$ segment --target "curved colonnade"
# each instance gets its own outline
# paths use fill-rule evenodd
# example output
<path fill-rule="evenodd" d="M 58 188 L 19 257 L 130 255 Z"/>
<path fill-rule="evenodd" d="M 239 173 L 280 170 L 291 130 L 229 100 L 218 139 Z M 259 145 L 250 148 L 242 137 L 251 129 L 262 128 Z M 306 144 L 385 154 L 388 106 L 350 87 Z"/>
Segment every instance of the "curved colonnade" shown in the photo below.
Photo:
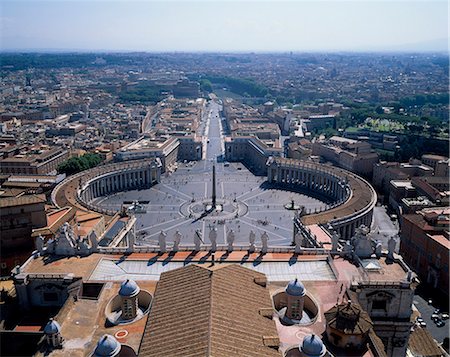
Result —
<path fill-rule="evenodd" d="M 306 212 L 306 215 L 296 219 L 301 226 L 321 225 L 326 227 L 330 223 L 343 239 L 350 239 L 354 234 L 356 228 L 363 224 L 370 227 L 377 198 L 375 191 L 367 181 L 349 171 L 331 166 L 291 159 L 272 157 L 267 160 L 267 178 L 269 183 L 275 183 L 298 186 L 306 191 L 311 191 L 327 197 L 332 202 L 325 211 L 315 212 Z M 59 208 L 69 206 L 84 210 L 92 210 L 112 217 L 117 211 L 107 210 L 91 203 L 95 198 L 116 192 L 142 188 L 147 188 L 160 181 L 161 164 L 158 158 L 144 161 L 131 161 L 109 164 L 90 169 L 69 177 L 56 186 L 52 193 L 52 201 Z"/>
<path fill-rule="evenodd" d="M 66 206 L 73 206 L 80 209 L 91 210 L 104 214 L 112 216 L 117 211 L 107 210 L 91 203 L 93 199 L 112 193 L 142 188 L 148 188 L 160 181 L 161 169 L 161 162 L 157 159 L 141 161 L 131 161 L 109 164 L 81 172 L 66 179 L 56 186 L 52 193 L 52 200 L 55 205 L 60 208 Z"/>
<path fill-rule="evenodd" d="M 269 158 L 267 163 L 268 169 L 268 182 L 290 185 L 296 185 L 305 190 L 310 190 L 325 196 L 334 202 L 327 210 L 316 213 L 310 213 L 300 218 L 302 224 L 306 226 L 315 225 L 321 225 L 325 226 L 329 224 L 345 239 L 350 239 L 354 234 L 356 228 L 363 224 L 370 227 L 372 222 L 373 210 L 376 204 L 377 198 L 376 192 L 367 181 L 355 174 L 340 168 L 315 163 L 283 158 Z"/>

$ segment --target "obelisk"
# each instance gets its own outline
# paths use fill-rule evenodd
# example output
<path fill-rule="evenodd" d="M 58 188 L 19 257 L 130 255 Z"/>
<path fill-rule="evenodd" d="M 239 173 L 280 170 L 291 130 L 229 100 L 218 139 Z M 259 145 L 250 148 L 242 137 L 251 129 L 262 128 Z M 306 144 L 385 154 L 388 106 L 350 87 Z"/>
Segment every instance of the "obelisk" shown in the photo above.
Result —
<path fill-rule="evenodd" d="M 212 184 L 212 204 L 211 208 L 214 209 L 216 208 L 216 176 L 215 165 L 213 162 Z"/>

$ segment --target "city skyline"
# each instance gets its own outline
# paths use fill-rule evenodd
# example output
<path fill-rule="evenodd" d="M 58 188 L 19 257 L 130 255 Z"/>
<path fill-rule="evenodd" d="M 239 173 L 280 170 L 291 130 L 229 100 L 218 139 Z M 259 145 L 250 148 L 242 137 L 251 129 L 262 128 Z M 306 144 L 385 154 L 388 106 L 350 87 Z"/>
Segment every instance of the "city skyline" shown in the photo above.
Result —
<path fill-rule="evenodd" d="M 56 1 L 1 1 L 1 51 L 111 51 L 176 52 L 287 52 L 439 52 L 448 51 L 448 5 L 446 1 L 416 2 L 398 1 L 367 1 L 359 2 L 337 1 L 261 1 L 164 1 L 101 1 L 90 2 Z"/>

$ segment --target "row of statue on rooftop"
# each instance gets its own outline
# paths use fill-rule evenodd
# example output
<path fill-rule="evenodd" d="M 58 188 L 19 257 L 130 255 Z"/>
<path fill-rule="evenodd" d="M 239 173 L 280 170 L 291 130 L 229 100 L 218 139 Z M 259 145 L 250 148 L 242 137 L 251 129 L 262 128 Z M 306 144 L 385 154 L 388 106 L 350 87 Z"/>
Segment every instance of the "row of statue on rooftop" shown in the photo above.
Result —
<path fill-rule="evenodd" d="M 79 237 L 67 222 L 60 228 L 58 236 L 45 243 L 43 238 L 40 236 L 36 238 L 36 245 L 37 251 L 41 254 L 49 253 L 52 254 L 69 256 L 74 255 L 86 255 L 98 251 L 98 241 L 94 231 L 87 237 Z M 382 254 L 382 246 L 381 242 L 373 240 L 370 234 L 370 229 L 362 224 L 356 231 L 350 241 L 340 242 L 340 235 L 329 226 L 328 231 L 330 232 L 331 244 L 331 253 L 339 253 L 353 260 L 356 256 L 360 258 L 369 258 L 374 254 L 378 259 Z M 261 245 L 257 247 L 256 244 L 257 237 L 255 232 L 251 230 L 248 237 L 248 250 L 251 254 L 257 250 L 263 254 L 267 253 L 269 249 L 269 236 L 267 232 L 263 231 L 260 236 Z M 206 248 L 202 233 L 198 228 L 194 234 L 193 240 L 194 250 L 199 251 Z M 217 238 L 218 238 L 217 228 L 212 226 L 209 231 L 208 238 L 210 243 L 209 250 L 215 252 L 218 248 Z M 159 252 L 164 253 L 168 251 L 168 244 L 167 235 L 164 231 L 160 231 L 158 238 L 158 248 Z M 226 249 L 229 253 L 235 249 L 236 234 L 232 229 L 226 233 Z M 298 232 L 294 237 L 294 252 L 300 254 L 305 248 L 304 241 L 305 237 Z M 178 229 L 173 236 L 173 241 L 170 251 L 175 252 L 180 251 L 180 244 L 183 237 Z M 392 235 L 387 243 L 388 247 L 387 258 L 393 260 L 397 240 Z M 128 246 L 127 250 L 131 252 L 135 250 L 134 241 L 134 230 L 130 230 L 127 234 L 127 240 Z M 107 252 L 108 246 L 101 249 Z M 223 249 L 222 245 L 219 249 Z"/>
<path fill-rule="evenodd" d="M 217 249 L 217 227 L 211 227 L 209 233 L 208 238 L 210 242 L 210 250 L 214 253 Z M 201 244 L 205 244 L 201 231 L 197 229 L 194 234 L 193 242 L 195 251 L 201 251 Z M 159 251 L 163 253 L 167 251 L 167 234 L 163 231 L 161 231 L 158 238 Z M 229 252 L 233 251 L 235 239 L 236 238 L 234 230 L 230 229 L 226 235 L 227 249 Z M 267 253 L 268 249 L 268 244 L 269 238 L 268 233 L 264 231 L 260 236 L 261 244 L 261 253 Z M 249 234 L 249 252 L 256 252 L 256 234 L 252 229 Z M 182 236 L 182 235 L 178 230 L 174 233 L 172 251 L 178 251 Z"/>

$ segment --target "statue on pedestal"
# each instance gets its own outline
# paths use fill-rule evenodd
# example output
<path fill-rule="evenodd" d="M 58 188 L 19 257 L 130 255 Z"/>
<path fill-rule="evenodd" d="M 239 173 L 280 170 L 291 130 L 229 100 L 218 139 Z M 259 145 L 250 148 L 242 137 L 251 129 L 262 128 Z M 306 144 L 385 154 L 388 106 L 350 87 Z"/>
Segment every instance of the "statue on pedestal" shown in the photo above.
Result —
<path fill-rule="evenodd" d="M 212 227 L 209 233 L 209 239 L 211 243 L 211 251 L 214 252 L 217 250 L 217 228 L 213 227 Z"/>
<path fill-rule="evenodd" d="M 249 252 L 251 253 L 255 252 L 255 248 L 256 236 L 254 231 L 252 229 L 249 234 L 249 244 L 250 244 L 249 248 Z"/>
<path fill-rule="evenodd" d="M 227 242 L 228 246 L 227 250 L 230 252 L 233 251 L 233 246 L 235 238 L 235 234 L 233 230 L 232 229 L 228 232 L 227 237 Z"/>
<path fill-rule="evenodd" d="M 332 247 L 332 251 L 335 252 L 338 250 L 338 245 L 340 237 L 340 236 L 341 235 L 334 230 L 333 229 L 331 237 Z"/>
<path fill-rule="evenodd" d="M 261 240 L 262 244 L 261 252 L 262 254 L 266 254 L 268 249 L 268 243 L 269 237 L 266 231 L 265 233 L 265 230 L 261 236 Z"/>
<path fill-rule="evenodd" d="M 173 238 L 174 238 L 172 251 L 175 252 L 177 252 L 179 249 L 179 245 L 182 237 L 181 233 L 177 230 L 174 234 Z"/>
<path fill-rule="evenodd" d="M 167 234 L 163 231 L 161 231 L 158 238 L 159 242 L 159 251 L 162 253 L 166 252 L 166 238 Z"/>
<path fill-rule="evenodd" d="M 303 239 L 302 235 L 300 233 L 296 233 L 294 237 L 295 247 L 295 253 L 300 253 L 301 251 L 301 247 Z"/>
<path fill-rule="evenodd" d="M 352 245 L 354 246 L 354 250 L 356 255 L 361 258 L 370 258 L 373 252 L 372 242 L 368 234 L 370 230 L 366 226 L 362 225 L 358 228 L 357 228 L 354 236 L 352 239 Z"/>
<path fill-rule="evenodd" d="M 382 253 L 382 244 L 379 240 L 378 242 L 377 240 L 375 248 L 375 253 L 377 258 L 380 258 Z"/>
<path fill-rule="evenodd" d="M 396 244 L 396 240 L 393 235 L 391 237 L 388 242 L 388 253 L 387 258 L 391 260 L 394 260 L 394 255 Z"/>
<path fill-rule="evenodd" d="M 127 236 L 128 246 L 127 250 L 128 252 L 132 252 L 134 251 L 135 239 L 135 230 L 134 228 L 128 232 Z"/>
<path fill-rule="evenodd" d="M 36 250 L 37 248 L 38 252 L 42 254 L 44 250 L 44 240 L 42 236 L 40 235 L 38 235 L 35 240 Z"/>
<path fill-rule="evenodd" d="M 97 252 L 98 248 L 98 242 L 96 233 L 93 230 L 89 235 L 89 239 L 91 248 L 90 248 L 92 252 Z"/>
<path fill-rule="evenodd" d="M 199 229 L 198 229 L 195 231 L 194 238 L 195 251 L 200 251 L 201 247 L 201 245 L 203 242 L 202 235 Z"/>

